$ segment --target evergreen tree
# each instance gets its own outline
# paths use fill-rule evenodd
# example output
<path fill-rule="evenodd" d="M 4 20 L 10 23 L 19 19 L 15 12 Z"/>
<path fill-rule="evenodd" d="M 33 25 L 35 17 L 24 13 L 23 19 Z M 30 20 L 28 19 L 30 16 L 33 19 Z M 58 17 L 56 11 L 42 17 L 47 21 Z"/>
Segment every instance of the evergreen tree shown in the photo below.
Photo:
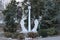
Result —
<path fill-rule="evenodd" d="M 41 22 L 42 22 L 42 28 L 47 28 L 55 26 L 53 25 L 56 21 L 55 15 L 56 16 L 58 11 L 57 10 L 55 2 L 52 0 L 30 0 L 31 4 L 31 9 L 32 13 L 31 11 L 32 18 L 36 17 L 34 18 L 39 18 L 40 14 L 43 18 Z"/>
<path fill-rule="evenodd" d="M 42 10 L 42 15 L 43 13 L 42 17 L 43 15 L 43 20 L 42 24 L 44 24 L 43 28 L 46 27 L 44 28 L 49 28 L 55 26 L 52 24 L 55 24 L 56 20 L 55 15 L 56 17 L 57 13 L 55 2 L 52 0 L 53 1 L 49 0 L 42 1 L 44 2 L 44 10 Z"/>
<path fill-rule="evenodd" d="M 5 32 L 16 32 L 17 27 L 17 23 L 16 25 L 14 18 L 16 17 L 17 9 L 16 1 L 14 0 L 12 0 L 11 3 L 9 3 L 5 10 L 4 9 L 3 13 L 5 17 L 5 21 L 6 27 L 4 29 Z"/>
<path fill-rule="evenodd" d="M 31 12 L 32 18 L 36 17 L 34 18 L 39 18 L 40 15 L 42 15 L 42 11 L 44 8 L 44 3 L 40 0 L 31 0 Z"/>

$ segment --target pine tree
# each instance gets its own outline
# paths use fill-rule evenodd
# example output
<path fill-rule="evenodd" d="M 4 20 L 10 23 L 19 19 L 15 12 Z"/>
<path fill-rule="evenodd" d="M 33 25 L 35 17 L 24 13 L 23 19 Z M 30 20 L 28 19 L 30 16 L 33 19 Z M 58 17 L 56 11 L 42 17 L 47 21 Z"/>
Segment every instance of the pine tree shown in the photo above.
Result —
<path fill-rule="evenodd" d="M 12 0 L 11 3 L 9 3 L 5 10 L 4 9 L 3 13 L 5 17 L 5 21 L 6 27 L 4 29 L 5 32 L 16 32 L 17 27 L 17 23 L 16 25 L 14 18 L 16 17 L 17 9 L 16 1 L 14 0 Z"/>
<path fill-rule="evenodd" d="M 44 3 L 40 0 L 31 0 L 31 14 L 33 19 L 35 15 L 35 18 L 39 18 L 40 15 L 42 15 L 42 11 L 44 8 Z"/>
<path fill-rule="evenodd" d="M 50 0 L 46 0 L 42 2 L 44 2 L 44 10 L 42 10 L 43 18 L 43 22 L 41 23 L 45 25 L 44 26 L 43 29 L 44 27 L 49 28 L 55 26 L 53 25 L 56 20 L 55 15 L 56 17 L 57 13 L 55 2 Z"/>
<path fill-rule="evenodd" d="M 52 24 L 55 24 L 56 20 L 55 16 L 56 16 L 58 11 L 57 10 L 55 2 L 52 0 L 30 0 L 31 2 L 31 9 L 32 13 L 31 11 L 32 17 L 33 19 L 35 15 L 35 18 L 39 18 L 40 15 L 43 17 L 41 23 L 42 21 L 42 28 L 46 28 L 45 27 L 47 28 L 55 26 Z"/>

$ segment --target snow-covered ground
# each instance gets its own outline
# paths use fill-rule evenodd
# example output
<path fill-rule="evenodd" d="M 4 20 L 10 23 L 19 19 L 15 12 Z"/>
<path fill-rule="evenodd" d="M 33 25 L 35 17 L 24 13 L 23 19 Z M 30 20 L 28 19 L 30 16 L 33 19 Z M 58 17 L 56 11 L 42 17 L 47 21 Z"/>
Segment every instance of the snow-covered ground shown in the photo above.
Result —
<path fill-rule="evenodd" d="M 0 40 L 18 40 L 16 39 L 12 39 L 8 38 L 0 37 Z"/>
<path fill-rule="evenodd" d="M 58 37 L 52 37 L 42 38 L 38 38 L 32 40 L 60 40 L 60 36 L 56 36 Z"/>

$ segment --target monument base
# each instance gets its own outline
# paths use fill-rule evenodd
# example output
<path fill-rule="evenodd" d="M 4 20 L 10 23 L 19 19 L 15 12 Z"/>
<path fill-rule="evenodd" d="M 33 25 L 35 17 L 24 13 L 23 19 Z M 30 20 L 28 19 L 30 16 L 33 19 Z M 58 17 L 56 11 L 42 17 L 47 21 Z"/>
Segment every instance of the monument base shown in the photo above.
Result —
<path fill-rule="evenodd" d="M 37 31 L 22 31 L 18 33 L 31 33 L 29 32 L 37 33 Z"/>

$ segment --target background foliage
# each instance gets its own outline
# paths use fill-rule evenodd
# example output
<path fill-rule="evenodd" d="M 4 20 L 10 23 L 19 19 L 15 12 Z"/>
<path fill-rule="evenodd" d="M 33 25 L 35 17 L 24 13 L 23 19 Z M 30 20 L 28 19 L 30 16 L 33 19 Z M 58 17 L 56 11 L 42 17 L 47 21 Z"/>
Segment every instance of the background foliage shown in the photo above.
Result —
<path fill-rule="evenodd" d="M 17 24 L 15 22 L 14 18 L 16 17 L 17 9 L 16 1 L 14 0 L 12 0 L 10 4 L 9 2 L 9 4 L 6 9 L 6 10 L 3 11 L 4 17 L 5 15 L 5 19 L 6 27 L 5 26 L 4 31 L 9 32 L 15 32 L 17 28 Z"/>

